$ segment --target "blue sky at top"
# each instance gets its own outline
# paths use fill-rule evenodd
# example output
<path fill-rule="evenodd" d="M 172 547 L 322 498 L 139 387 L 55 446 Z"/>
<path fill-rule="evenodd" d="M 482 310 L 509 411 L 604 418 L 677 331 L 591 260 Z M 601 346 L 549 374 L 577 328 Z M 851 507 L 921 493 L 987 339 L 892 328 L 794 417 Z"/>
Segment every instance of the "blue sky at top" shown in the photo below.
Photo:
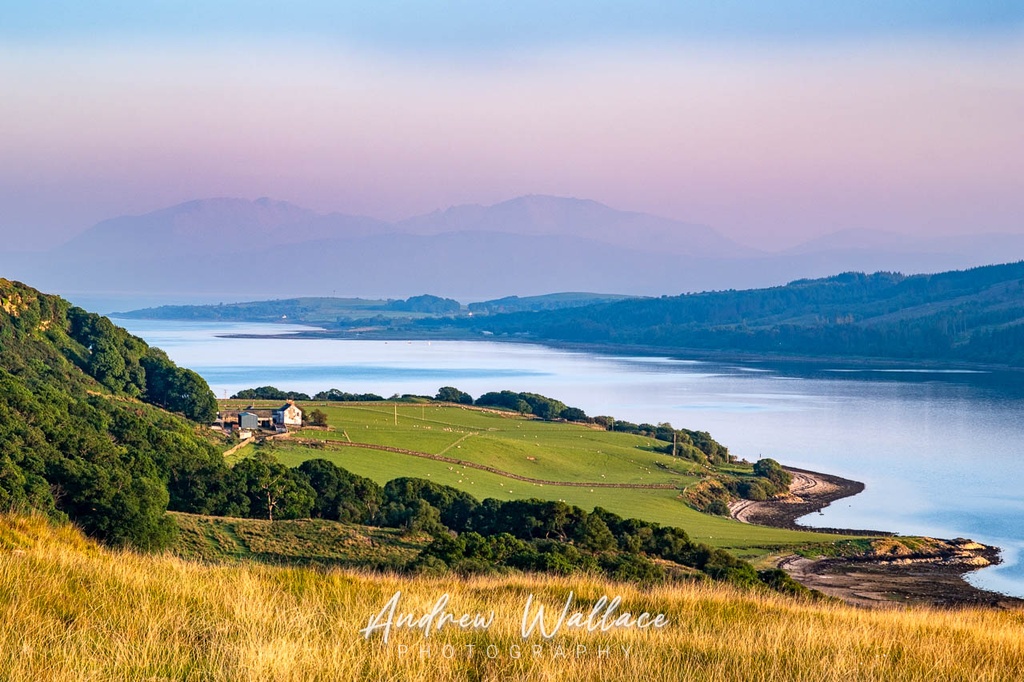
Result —
<path fill-rule="evenodd" d="M 45 41 L 138 38 L 194 39 L 215 36 L 295 36 L 313 40 L 375 47 L 446 51 L 487 50 L 508 47 L 617 40 L 710 40 L 828 41 L 915 35 L 970 36 L 1013 31 L 1024 25 L 1024 3 L 1019 0 L 856 0 L 841 2 L 806 0 L 726 0 L 695 2 L 656 0 L 609 1 L 605 0 L 451 0 L 447 1 L 385 0 L 376 2 L 220 0 L 206 2 L 101 0 L 57 0 L 50 2 L 20 2 L 4 9 L 0 33 L 6 40 Z"/>

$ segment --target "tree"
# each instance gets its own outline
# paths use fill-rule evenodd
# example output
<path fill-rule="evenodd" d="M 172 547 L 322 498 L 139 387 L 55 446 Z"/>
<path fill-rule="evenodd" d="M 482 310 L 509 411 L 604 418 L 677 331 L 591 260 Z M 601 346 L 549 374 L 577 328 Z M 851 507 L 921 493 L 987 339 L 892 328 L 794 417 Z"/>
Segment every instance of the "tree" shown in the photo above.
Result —
<path fill-rule="evenodd" d="M 792 480 L 791 475 L 783 469 L 781 465 L 775 460 L 770 458 L 764 458 L 757 461 L 753 466 L 753 472 L 756 476 L 770 480 L 783 490 L 787 488 Z"/>
<path fill-rule="evenodd" d="M 146 400 L 167 410 L 182 413 L 189 419 L 203 423 L 211 423 L 216 419 L 217 409 L 216 398 L 206 382 L 194 371 L 177 367 L 160 349 L 150 348 L 142 359 L 142 366 L 145 372 Z"/>
<path fill-rule="evenodd" d="M 480 504 L 476 499 L 467 493 L 452 487 L 438 484 L 423 479 L 407 478 L 398 478 L 388 482 L 384 487 L 385 502 L 393 509 L 412 507 L 419 500 L 426 501 L 440 513 L 440 521 L 447 527 L 459 531 L 467 529 Z"/>
<path fill-rule="evenodd" d="M 448 386 L 439 389 L 437 394 L 434 399 L 440 402 L 447 402 L 466 405 L 472 405 L 474 401 L 471 395 L 454 387 Z"/>
<path fill-rule="evenodd" d="M 309 425 L 319 427 L 326 427 L 328 424 L 326 413 L 319 409 L 314 409 L 306 414 L 306 420 Z"/>
<path fill-rule="evenodd" d="M 249 515 L 255 518 L 266 518 L 273 521 L 276 512 L 279 519 L 302 518 L 309 516 L 316 500 L 316 493 L 303 476 L 279 463 L 273 456 L 263 452 L 258 452 L 253 456 L 239 461 L 232 470 L 233 477 L 239 489 L 249 499 Z"/>
<path fill-rule="evenodd" d="M 533 393 L 520 393 L 520 397 L 530 406 L 530 412 L 534 415 L 545 420 L 554 420 L 560 418 L 563 412 L 566 408 L 566 405 L 560 401 L 541 395 Z"/>
<path fill-rule="evenodd" d="M 574 407 L 567 407 L 562 412 L 560 416 L 567 421 L 576 422 L 583 422 L 588 420 L 588 417 L 582 409 Z"/>
<path fill-rule="evenodd" d="M 355 475 L 325 459 L 314 459 L 303 462 L 295 471 L 304 477 L 314 491 L 316 496 L 311 515 L 322 518 L 353 523 L 368 523 L 375 522 L 383 501 L 383 492 L 380 486 L 370 479 Z"/>
<path fill-rule="evenodd" d="M 600 515 L 592 513 L 587 515 L 583 522 L 576 525 L 574 529 L 574 539 L 581 548 L 591 551 L 602 552 L 615 548 L 617 544 L 615 538 Z"/>

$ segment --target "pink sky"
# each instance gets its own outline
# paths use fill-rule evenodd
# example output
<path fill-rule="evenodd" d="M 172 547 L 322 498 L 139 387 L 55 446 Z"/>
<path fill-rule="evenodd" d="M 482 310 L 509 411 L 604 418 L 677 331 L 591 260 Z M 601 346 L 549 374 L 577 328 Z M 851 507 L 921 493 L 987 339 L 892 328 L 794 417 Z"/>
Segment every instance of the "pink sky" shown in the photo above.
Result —
<path fill-rule="evenodd" d="M 438 56 L 395 57 L 380 52 L 297 47 L 293 44 L 185 49 L 181 45 L 124 47 L 68 46 L 61 50 L 29 46 L 0 47 L 0 233 L 26 245 L 66 237 L 106 217 L 148 211 L 190 199 L 214 196 L 273 197 L 312 208 L 396 219 L 460 203 L 493 203 L 527 193 L 574 196 L 712 226 L 738 241 L 757 246 L 787 246 L 813 236 L 854 227 L 920 234 L 1024 231 L 1024 39 L 980 41 L 905 41 L 788 47 L 589 47 L 484 56 L 474 61 Z"/>

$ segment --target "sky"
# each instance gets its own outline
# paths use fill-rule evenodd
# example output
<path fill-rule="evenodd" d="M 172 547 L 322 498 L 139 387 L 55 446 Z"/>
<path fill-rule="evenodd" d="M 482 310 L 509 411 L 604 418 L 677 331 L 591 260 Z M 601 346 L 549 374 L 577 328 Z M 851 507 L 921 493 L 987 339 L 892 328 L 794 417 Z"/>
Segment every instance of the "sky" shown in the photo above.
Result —
<path fill-rule="evenodd" d="M 529 193 L 571 196 L 708 225 L 743 244 L 776 249 L 839 230 L 874 229 L 919 236 L 1024 230 L 1024 1 L 912 0 L 674 2 L 667 0 L 490 0 L 334 2 L 57 0 L 6 3 L 0 28 L 0 235 L 8 250 L 56 244 L 106 217 L 142 213 L 200 197 L 273 197 L 324 212 L 337 211 L 394 220 L 462 203 L 490 204 Z"/>

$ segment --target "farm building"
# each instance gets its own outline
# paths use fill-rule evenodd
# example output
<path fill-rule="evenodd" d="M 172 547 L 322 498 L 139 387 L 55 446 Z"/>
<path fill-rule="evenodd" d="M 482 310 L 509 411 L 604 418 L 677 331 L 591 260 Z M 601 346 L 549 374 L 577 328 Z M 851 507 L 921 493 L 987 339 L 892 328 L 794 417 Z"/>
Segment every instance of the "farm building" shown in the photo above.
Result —
<path fill-rule="evenodd" d="M 275 424 L 285 426 L 302 426 L 302 410 L 294 404 L 294 401 L 289 400 L 287 403 L 273 412 L 273 419 Z"/>
<path fill-rule="evenodd" d="M 246 411 L 239 413 L 238 420 L 239 428 L 247 430 L 255 430 L 259 428 L 259 416 L 253 412 Z"/>
<path fill-rule="evenodd" d="M 250 433 L 261 430 L 275 430 L 274 420 L 272 411 L 256 409 L 251 406 L 241 411 L 225 411 L 219 412 L 217 422 L 225 432 L 231 432 L 237 430 L 242 430 Z"/>

